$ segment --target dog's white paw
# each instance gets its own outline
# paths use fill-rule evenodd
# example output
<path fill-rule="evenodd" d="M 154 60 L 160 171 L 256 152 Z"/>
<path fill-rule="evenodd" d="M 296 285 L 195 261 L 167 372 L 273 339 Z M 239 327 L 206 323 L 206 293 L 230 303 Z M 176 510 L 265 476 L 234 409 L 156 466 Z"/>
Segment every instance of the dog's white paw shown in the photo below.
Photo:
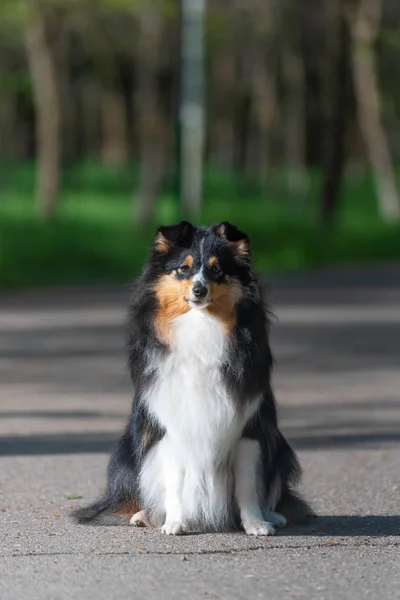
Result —
<path fill-rule="evenodd" d="M 169 521 L 164 524 L 161 528 L 161 532 L 164 534 L 169 535 L 182 535 L 186 533 L 186 526 L 182 523 L 175 521 Z"/>
<path fill-rule="evenodd" d="M 145 512 L 143 510 L 136 513 L 132 516 L 130 520 L 130 524 L 137 527 L 146 527 L 147 525 Z"/>
<path fill-rule="evenodd" d="M 273 524 L 274 526 L 279 527 L 283 527 L 286 525 L 287 521 L 285 517 L 279 513 L 273 512 L 271 512 L 265 515 L 266 521 L 267 521 Z"/>
<path fill-rule="evenodd" d="M 247 535 L 261 536 L 274 535 L 275 533 L 275 527 L 271 522 L 258 520 L 248 520 L 243 522 L 243 527 Z"/>

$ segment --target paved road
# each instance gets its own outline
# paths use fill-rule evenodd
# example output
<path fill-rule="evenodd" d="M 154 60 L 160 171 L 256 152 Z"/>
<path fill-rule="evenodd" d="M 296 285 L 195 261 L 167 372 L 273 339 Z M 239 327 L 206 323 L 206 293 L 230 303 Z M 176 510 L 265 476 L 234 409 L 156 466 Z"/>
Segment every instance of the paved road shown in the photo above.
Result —
<path fill-rule="evenodd" d="M 284 530 L 279 536 L 265 539 L 248 538 L 239 533 L 227 535 L 192 535 L 181 538 L 162 537 L 157 531 L 135 530 L 129 527 L 78 527 L 68 519 L 72 507 L 89 501 L 102 489 L 108 452 L 123 425 L 130 403 L 130 386 L 125 367 L 123 325 L 126 296 L 125 290 L 95 289 L 70 289 L 62 291 L 4 293 L 0 295 L 0 593 L 1 600 L 96 600 L 216 598 L 222 599 L 287 598 L 314 600 L 400 598 L 400 269 L 393 269 L 320 273 L 278 279 L 273 282 L 272 301 L 277 318 L 273 326 L 272 339 L 276 357 L 275 386 L 279 401 L 283 429 L 298 450 L 304 469 L 304 490 L 321 516 L 309 527 Z"/>

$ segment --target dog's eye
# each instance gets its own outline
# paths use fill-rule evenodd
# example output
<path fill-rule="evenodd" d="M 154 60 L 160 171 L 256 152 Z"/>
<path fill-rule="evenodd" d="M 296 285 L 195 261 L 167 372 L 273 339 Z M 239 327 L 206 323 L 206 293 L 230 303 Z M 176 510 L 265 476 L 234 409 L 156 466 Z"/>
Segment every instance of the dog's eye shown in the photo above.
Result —
<path fill-rule="evenodd" d="M 220 268 L 216 265 L 211 266 L 211 270 L 210 268 L 212 274 L 217 275 L 221 273 L 221 272 Z"/>
<path fill-rule="evenodd" d="M 179 268 L 179 272 L 183 274 L 189 274 L 191 270 L 191 268 L 190 266 L 186 264 L 182 264 Z"/>

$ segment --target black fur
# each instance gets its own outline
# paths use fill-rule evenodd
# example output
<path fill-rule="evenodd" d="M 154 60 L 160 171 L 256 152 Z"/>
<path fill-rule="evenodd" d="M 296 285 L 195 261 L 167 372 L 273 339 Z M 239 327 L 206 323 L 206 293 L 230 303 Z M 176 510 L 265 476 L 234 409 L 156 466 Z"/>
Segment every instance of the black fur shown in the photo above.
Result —
<path fill-rule="evenodd" d="M 279 486 L 279 501 L 288 519 L 294 522 L 302 521 L 313 512 L 304 501 L 291 490 L 300 478 L 300 466 L 292 449 L 278 428 L 276 405 L 271 386 L 271 373 L 273 360 L 268 338 L 269 320 L 260 285 L 251 269 L 247 236 L 226 221 L 211 228 L 195 227 L 184 221 L 180 225 L 160 228 L 148 262 L 141 275 L 133 286 L 130 299 L 127 347 L 129 358 L 129 368 L 135 391 L 131 414 L 127 426 L 109 462 L 107 490 L 104 497 L 90 506 L 76 511 L 75 518 L 81 523 L 95 522 L 98 517 L 118 512 L 126 506 L 127 512 L 142 509 L 138 478 L 143 459 L 149 448 L 164 436 L 163 427 L 150 418 L 142 394 L 151 386 L 156 375 L 156 365 L 169 351 L 168 345 L 158 339 L 154 327 L 154 319 L 158 304 L 154 292 L 154 284 L 159 277 L 178 268 L 189 251 L 195 263 L 205 256 L 217 256 L 220 270 L 208 273 L 209 279 L 217 283 L 235 277 L 244 291 L 236 309 L 236 323 L 230 334 L 230 348 L 221 367 L 226 386 L 240 411 L 245 400 L 263 394 L 259 411 L 246 425 L 242 435 L 259 441 L 262 449 L 262 493 L 267 497 L 273 484 Z M 149 355 L 153 356 L 153 366 L 149 364 Z M 236 251 L 240 242 L 241 252 Z"/>

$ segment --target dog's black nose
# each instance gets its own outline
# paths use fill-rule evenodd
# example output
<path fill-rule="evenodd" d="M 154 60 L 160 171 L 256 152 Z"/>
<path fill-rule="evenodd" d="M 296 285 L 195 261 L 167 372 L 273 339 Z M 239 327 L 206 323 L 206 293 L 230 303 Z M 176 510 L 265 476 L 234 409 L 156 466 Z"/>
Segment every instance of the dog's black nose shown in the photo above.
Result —
<path fill-rule="evenodd" d="M 205 297 L 206 296 L 208 292 L 207 287 L 205 287 L 202 283 L 198 282 L 196 282 L 193 286 L 192 290 L 193 294 L 197 299 L 201 299 Z"/>

